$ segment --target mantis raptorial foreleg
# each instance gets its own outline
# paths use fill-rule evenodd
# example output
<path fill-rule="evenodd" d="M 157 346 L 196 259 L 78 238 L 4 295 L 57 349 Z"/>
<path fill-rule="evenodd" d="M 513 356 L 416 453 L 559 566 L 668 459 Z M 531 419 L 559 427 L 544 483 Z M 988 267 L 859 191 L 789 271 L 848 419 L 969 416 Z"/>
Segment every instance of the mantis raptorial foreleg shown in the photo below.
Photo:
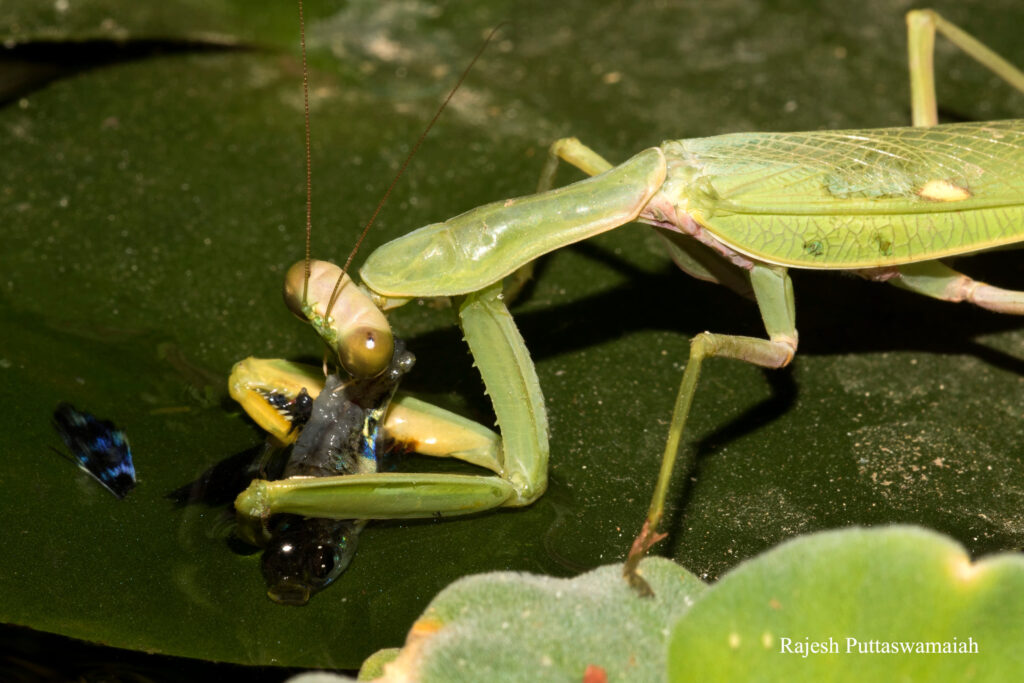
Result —
<path fill-rule="evenodd" d="M 501 506 L 528 505 L 545 491 L 547 480 L 547 421 L 539 385 L 524 343 L 500 297 L 498 284 L 466 297 L 460 308 L 461 324 L 493 404 L 503 435 L 501 449 L 493 460 L 476 462 L 492 468 L 497 476 L 409 473 L 373 473 L 311 479 L 256 480 L 236 499 L 236 508 L 243 518 L 266 519 L 275 514 L 289 513 L 313 517 L 340 519 L 401 519 L 470 514 Z"/>
<path fill-rule="evenodd" d="M 540 194 L 552 189 L 555 175 L 561 158 L 578 168 L 589 176 L 594 176 L 611 169 L 613 165 L 593 150 L 583 144 L 576 138 L 564 138 L 556 141 L 549 148 L 548 159 L 542 172 L 537 187 L 537 193 Z M 533 275 L 536 261 L 531 260 L 504 279 L 503 292 L 506 302 L 513 301 Z"/>
<path fill-rule="evenodd" d="M 501 452 L 500 437 L 492 431 L 473 421 L 428 403 L 398 392 L 390 404 L 384 426 L 388 441 L 424 456 L 454 458 L 495 471 L 501 470 Z M 294 406 L 304 400 L 313 401 L 323 389 L 325 378 L 320 368 L 280 359 L 263 359 L 250 357 L 236 364 L 232 372 L 229 387 L 230 394 L 266 432 L 273 445 L 280 449 L 292 444 L 300 434 L 293 422 Z"/>
<path fill-rule="evenodd" d="M 653 232 L 662 240 L 670 256 L 678 267 L 689 275 L 698 279 L 723 285 L 746 298 L 754 298 L 746 272 L 723 259 L 715 252 L 691 237 L 655 228 Z M 552 187 L 560 160 L 564 161 L 593 177 L 612 168 L 612 164 L 575 137 L 558 139 L 549 147 L 548 158 L 538 184 L 538 193 L 547 191 Z M 520 285 L 532 273 L 533 261 L 511 276 Z M 506 294 L 511 289 L 506 282 Z"/>

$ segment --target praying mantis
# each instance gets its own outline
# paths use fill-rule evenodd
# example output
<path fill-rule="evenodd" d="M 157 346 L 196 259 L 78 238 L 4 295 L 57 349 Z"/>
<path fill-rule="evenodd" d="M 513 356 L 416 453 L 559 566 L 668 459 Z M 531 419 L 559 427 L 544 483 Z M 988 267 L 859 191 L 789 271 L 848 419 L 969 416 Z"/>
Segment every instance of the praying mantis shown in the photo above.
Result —
<path fill-rule="evenodd" d="M 782 368 L 794 359 L 798 343 L 790 268 L 847 271 L 936 299 L 968 302 L 999 313 L 1024 314 L 1024 294 L 977 282 L 939 262 L 943 258 L 1015 245 L 1024 234 L 1024 120 L 938 125 L 932 56 L 936 31 L 1019 90 L 1024 91 L 1024 74 L 938 14 L 924 9 L 907 14 L 913 127 L 796 133 L 745 133 L 667 142 L 615 166 L 573 137 L 553 143 L 536 195 L 489 204 L 407 234 L 373 251 L 360 270 L 361 287 L 333 263 L 304 260 L 286 275 L 286 301 L 294 312 L 311 323 L 344 368 L 355 378 L 373 377 L 389 363 L 394 342 L 384 313 L 418 298 L 455 297 L 465 338 L 492 402 L 500 434 L 424 402 L 398 396 L 385 418 L 384 432 L 426 455 L 459 459 L 491 470 L 490 476 L 375 472 L 333 477 L 254 481 L 235 503 L 241 526 L 257 527 L 273 515 L 284 513 L 331 519 L 397 519 L 453 516 L 531 504 L 545 492 L 549 452 L 545 406 L 534 364 L 507 308 L 508 296 L 529 273 L 531 263 L 546 253 L 634 221 L 655 225 L 673 261 L 687 274 L 754 296 L 768 337 L 758 338 L 705 332 L 694 337 L 673 410 L 661 466 L 648 512 L 624 564 L 624 577 L 642 594 L 649 593 L 637 563 L 664 534 L 660 529 L 671 473 L 681 448 L 703 361 L 713 357 L 732 358 L 765 368 Z M 318 393 L 324 381 L 317 371 L 286 362 L 249 359 L 237 365 L 230 380 L 231 392 L 258 424 L 283 444 L 295 439 L 289 423 L 265 397 Z M 564 161 L 593 177 L 552 190 L 557 166 Z"/>

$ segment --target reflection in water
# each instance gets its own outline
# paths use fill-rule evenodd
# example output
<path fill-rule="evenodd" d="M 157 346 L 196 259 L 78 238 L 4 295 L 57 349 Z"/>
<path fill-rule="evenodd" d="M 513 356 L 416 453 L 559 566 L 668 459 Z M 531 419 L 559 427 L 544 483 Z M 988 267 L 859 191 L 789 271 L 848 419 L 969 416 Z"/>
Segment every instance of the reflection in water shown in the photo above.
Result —
<path fill-rule="evenodd" d="M 126 435 L 111 422 L 78 410 L 68 403 L 59 403 L 53 415 L 53 425 L 71 453 L 69 459 L 94 478 L 119 499 L 123 499 L 136 485 L 136 475 L 129 444 Z"/>

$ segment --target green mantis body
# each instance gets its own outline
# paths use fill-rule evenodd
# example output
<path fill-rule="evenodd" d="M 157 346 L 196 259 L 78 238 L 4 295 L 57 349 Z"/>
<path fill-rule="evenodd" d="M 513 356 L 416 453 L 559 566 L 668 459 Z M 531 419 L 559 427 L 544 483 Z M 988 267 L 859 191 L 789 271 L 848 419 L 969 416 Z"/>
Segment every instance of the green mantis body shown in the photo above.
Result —
<path fill-rule="evenodd" d="M 399 402 L 384 426 L 441 456 L 457 457 L 491 469 L 493 476 L 392 473 L 255 483 L 235 501 L 242 520 L 263 519 L 280 512 L 341 519 L 401 518 L 454 515 L 532 503 L 545 489 L 548 452 L 545 407 L 533 364 L 505 304 L 501 283 L 543 254 L 636 220 L 657 226 L 674 261 L 687 273 L 755 296 L 768 338 L 701 333 L 694 338 L 674 410 L 662 466 L 648 515 L 626 563 L 626 575 L 639 590 L 646 588 L 635 565 L 657 539 L 669 479 L 705 357 L 735 358 L 766 368 L 784 367 L 793 359 L 798 343 L 790 268 L 845 270 L 939 299 L 969 302 L 999 312 L 1024 314 L 1024 294 L 974 282 L 936 259 L 1013 245 L 1024 237 L 1024 120 L 938 125 L 930 61 L 935 29 L 1024 92 L 1024 75 L 931 11 L 908 14 L 915 127 L 803 133 L 751 133 L 666 142 L 615 167 L 575 139 L 556 141 L 536 195 L 490 204 L 413 232 L 374 251 L 361 270 L 364 292 L 331 264 L 319 262 L 290 271 L 286 297 L 295 311 L 311 321 L 353 375 L 373 375 L 390 355 L 390 332 L 381 313 L 419 297 L 458 297 L 460 324 L 494 405 L 501 436 L 424 404 Z M 245 375 L 233 375 L 232 392 L 265 427 L 253 388 L 303 384 L 302 373 L 289 369 L 274 379 L 256 362 Z M 558 160 L 565 160 L 595 177 L 550 191 Z"/>

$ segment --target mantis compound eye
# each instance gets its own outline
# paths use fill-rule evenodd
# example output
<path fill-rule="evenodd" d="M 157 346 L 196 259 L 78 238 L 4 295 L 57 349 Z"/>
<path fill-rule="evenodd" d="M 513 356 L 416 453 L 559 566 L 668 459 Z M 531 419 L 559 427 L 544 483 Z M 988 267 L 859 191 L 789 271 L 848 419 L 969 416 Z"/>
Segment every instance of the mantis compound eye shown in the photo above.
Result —
<path fill-rule="evenodd" d="M 394 349 L 394 340 L 390 330 L 377 330 L 367 327 L 361 327 L 353 330 L 339 347 L 339 360 L 348 372 L 357 378 L 366 378 L 373 377 L 381 373 L 389 363 L 392 357 Z"/>
<path fill-rule="evenodd" d="M 307 282 L 305 261 L 292 265 L 285 278 L 284 295 L 285 303 L 295 315 L 310 322 L 324 340 L 334 351 L 343 367 L 356 378 L 369 378 L 380 374 L 390 363 L 394 347 L 394 340 L 387 320 L 370 298 L 337 266 L 328 262 L 312 260 L 309 264 L 309 278 Z"/>
<path fill-rule="evenodd" d="M 304 308 L 303 298 L 305 274 L 305 261 L 299 261 L 291 266 L 287 272 L 285 278 L 283 297 L 286 305 L 295 316 L 304 321 L 308 321 Z"/>

